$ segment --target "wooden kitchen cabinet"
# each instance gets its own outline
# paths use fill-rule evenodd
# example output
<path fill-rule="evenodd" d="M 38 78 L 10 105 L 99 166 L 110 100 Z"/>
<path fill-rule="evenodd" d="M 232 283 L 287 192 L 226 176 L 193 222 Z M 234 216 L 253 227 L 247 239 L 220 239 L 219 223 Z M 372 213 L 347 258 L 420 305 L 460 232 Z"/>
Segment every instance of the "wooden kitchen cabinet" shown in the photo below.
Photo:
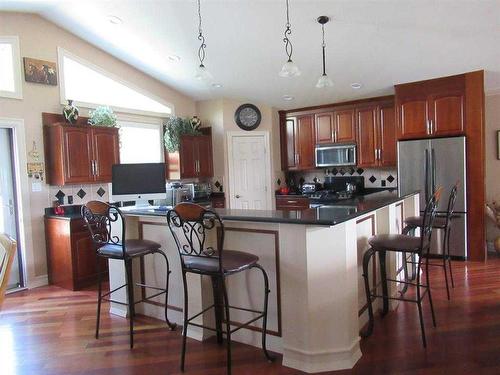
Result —
<path fill-rule="evenodd" d="M 371 167 L 392 166 L 396 165 L 396 132 L 394 112 L 394 107 L 392 103 L 384 103 L 356 109 L 357 135 L 357 142 L 358 158 L 357 165 L 360 167 Z"/>
<path fill-rule="evenodd" d="M 57 115 L 43 113 L 44 125 L 44 142 L 47 182 L 51 185 L 60 185 L 80 183 L 111 182 L 111 170 L 113 164 L 119 164 L 119 139 L 117 128 L 100 127 L 85 125 L 70 125 L 63 122 L 50 123 L 50 120 L 57 119 Z"/>
<path fill-rule="evenodd" d="M 315 138 L 314 115 L 306 115 L 304 116 L 298 116 L 296 123 L 296 148 L 297 152 L 296 154 L 297 160 L 296 162 L 298 170 L 303 170 L 310 169 L 315 167 Z"/>
<path fill-rule="evenodd" d="M 301 210 L 309 208 L 309 202 L 310 204 L 309 198 L 303 196 L 285 195 L 276 195 L 276 210 Z"/>
<path fill-rule="evenodd" d="M 45 217 L 45 228 L 47 259 L 49 284 L 56 285 L 69 290 L 79 290 L 97 282 L 97 259 L 92 240 L 83 219 L 79 218 L 57 217 Z M 107 263 L 105 259 L 99 258 L 101 271 L 106 272 L 107 268 Z"/>
<path fill-rule="evenodd" d="M 286 118 L 284 128 L 284 136 L 281 137 L 283 141 L 286 145 L 284 146 L 284 150 L 282 150 L 282 164 L 284 164 L 284 169 L 289 170 L 293 170 L 297 169 L 297 163 L 296 136 L 296 123 L 297 119 L 295 117 L 291 118 Z"/>
<path fill-rule="evenodd" d="M 180 145 L 179 154 L 181 170 L 181 178 L 204 177 L 209 177 L 213 176 L 212 151 L 211 136 L 190 136 L 186 135 L 181 137 L 181 141 Z"/>
<path fill-rule="evenodd" d="M 335 133 L 334 112 L 327 112 L 325 113 L 320 113 L 315 115 L 316 135 L 316 144 L 324 144 L 333 143 L 335 138 Z"/>
<path fill-rule="evenodd" d="M 447 136 L 463 135 L 465 131 L 465 77 L 461 75 L 405 84 L 396 85 L 396 111 L 398 139 L 412 139 Z"/>
<path fill-rule="evenodd" d="M 334 111 L 335 127 L 335 136 L 334 143 L 353 143 L 356 141 L 355 124 L 355 107 L 344 109 Z"/>

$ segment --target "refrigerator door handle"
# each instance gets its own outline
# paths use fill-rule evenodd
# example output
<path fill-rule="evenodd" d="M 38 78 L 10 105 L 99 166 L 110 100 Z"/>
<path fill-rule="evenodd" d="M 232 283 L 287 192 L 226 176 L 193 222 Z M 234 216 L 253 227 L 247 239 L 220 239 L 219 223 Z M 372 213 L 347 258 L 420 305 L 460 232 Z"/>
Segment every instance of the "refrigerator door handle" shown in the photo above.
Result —
<path fill-rule="evenodd" d="M 432 148 L 431 153 L 431 157 L 432 183 L 432 194 L 434 194 L 436 190 L 436 161 L 435 152 L 434 148 Z"/>
<path fill-rule="evenodd" d="M 425 176 L 425 202 L 427 202 L 429 198 L 429 152 L 427 148 L 425 151 L 424 176 Z"/>

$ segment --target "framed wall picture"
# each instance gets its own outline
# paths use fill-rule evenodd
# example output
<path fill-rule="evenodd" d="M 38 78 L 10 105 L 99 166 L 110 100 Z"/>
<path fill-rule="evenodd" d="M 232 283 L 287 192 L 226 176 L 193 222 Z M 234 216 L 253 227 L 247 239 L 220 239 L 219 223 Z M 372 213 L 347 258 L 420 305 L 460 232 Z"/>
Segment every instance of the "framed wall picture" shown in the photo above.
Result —
<path fill-rule="evenodd" d="M 24 67 L 25 81 L 30 82 L 57 86 L 57 72 L 56 63 L 47 61 L 24 57 L 23 59 L 24 63 Z"/>
<path fill-rule="evenodd" d="M 497 130 L 497 159 L 500 160 L 500 130 Z"/>

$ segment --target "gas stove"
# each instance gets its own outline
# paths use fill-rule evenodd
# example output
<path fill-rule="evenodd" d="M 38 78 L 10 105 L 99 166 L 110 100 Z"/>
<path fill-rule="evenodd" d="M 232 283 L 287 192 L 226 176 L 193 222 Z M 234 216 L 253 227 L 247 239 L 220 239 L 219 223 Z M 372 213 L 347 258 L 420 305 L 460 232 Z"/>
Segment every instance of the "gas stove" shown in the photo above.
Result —
<path fill-rule="evenodd" d="M 326 203 L 332 203 L 338 201 L 344 200 L 351 199 L 355 196 L 353 192 L 349 192 L 345 190 L 341 191 L 327 190 L 321 190 L 313 193 L 307 194 L 312 204 L 317 203 L 317 204 Z"/>

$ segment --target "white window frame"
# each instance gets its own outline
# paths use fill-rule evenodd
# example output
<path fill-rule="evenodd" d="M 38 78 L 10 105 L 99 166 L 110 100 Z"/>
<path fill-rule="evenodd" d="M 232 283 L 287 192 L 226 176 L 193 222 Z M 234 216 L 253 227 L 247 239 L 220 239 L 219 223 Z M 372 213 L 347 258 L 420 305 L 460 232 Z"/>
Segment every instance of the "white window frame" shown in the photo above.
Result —
<path fill-rule="evenodd" d="M 122 107 L 110 106 L 115 112 L 125 113 L 155 117 L 169 117 L 175 115 L 175 109 L 173 104 L 124 80 L 116 75 L 105 70 L 79 57 L 60 47 L 58 47 L 58 63 L 59 75 L 60 103 L 63 105 L 67 104 L 67 101 L 65 93 L 64 68 L 64 57 L 67 57 L 119 83 L 168 107 L 171 109 L 171 113 L 146 111 Z M 74 100 L 74 105 L 85 108 L 93 109 L 106 104 L 100 103 L 91 103 Z"/>
<path fill-rule="evenodd" d="M 122 114 L 117 114 L 117 124 L 120 128 L 120 122 L 141 123 L 151 128 L 158 127 L 160 136 L 160 143 L 162 147 L 161 150 L 164 151 L 164 145 L 163 134 L 164 136 L 163 127 L 163 123 L 162 119 L 158 118 L 151 118 L 139 117 L 130 115 Z M 165 152 L 161 152 L 160 158 L 160 162 L 165 162 Z"/>
<path fill-rule="evenodd" d="M 5 43 L 11 44 L 12 48 L 12 52 L 14 75 L 14 84 L 15 88 L 14 92 L 8 91 L 0 90 L 0 97 L 3 97 L 17 99 L 23 99 L 22 90 L 22 82 L 21 63 L 19 43 L 19 36 L 0 36 L 0 42 Z"/>

